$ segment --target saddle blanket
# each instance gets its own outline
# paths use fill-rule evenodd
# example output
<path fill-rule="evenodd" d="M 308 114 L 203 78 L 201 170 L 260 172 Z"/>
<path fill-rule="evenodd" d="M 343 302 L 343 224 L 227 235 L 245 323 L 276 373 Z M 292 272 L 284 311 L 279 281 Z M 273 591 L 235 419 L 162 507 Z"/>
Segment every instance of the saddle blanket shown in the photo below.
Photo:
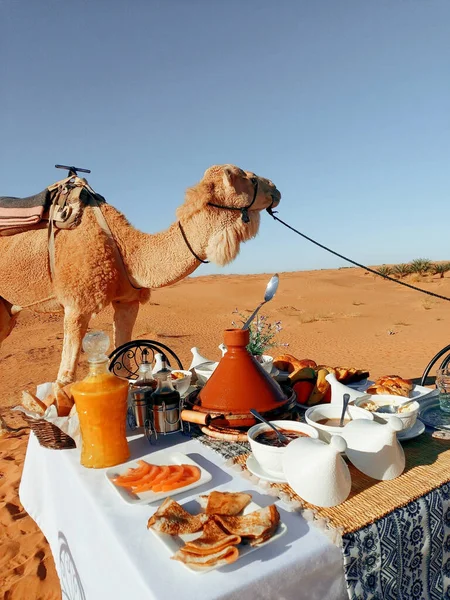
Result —
<path fill-rule="evenodd" d="M 49 190 L 47 189 L 38 194 L 26 198 L 0 197 L 0 229 L 13 229 L 19 227 L 29 226 L 40 222 L 47 205 L 49 197 Z"/>

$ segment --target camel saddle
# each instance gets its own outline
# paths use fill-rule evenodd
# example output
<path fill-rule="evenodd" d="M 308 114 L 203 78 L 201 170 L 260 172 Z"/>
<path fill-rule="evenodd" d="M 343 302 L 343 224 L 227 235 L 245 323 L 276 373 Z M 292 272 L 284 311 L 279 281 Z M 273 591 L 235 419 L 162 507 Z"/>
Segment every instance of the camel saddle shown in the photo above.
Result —
<path fill-rule="evenodd" d="M 60 229 L 70 229 L 75 227 L 80 223 L 84 205 L 88 205 L 104 203 L 105 199 L 94 192 L 85 179 L 72 176 L 57 182 L 36 195 L 24 198 L 6 197 L 0 197 L 0 236 L 12 235 L 22 232 L 31 227 L 48 227 Z"/>

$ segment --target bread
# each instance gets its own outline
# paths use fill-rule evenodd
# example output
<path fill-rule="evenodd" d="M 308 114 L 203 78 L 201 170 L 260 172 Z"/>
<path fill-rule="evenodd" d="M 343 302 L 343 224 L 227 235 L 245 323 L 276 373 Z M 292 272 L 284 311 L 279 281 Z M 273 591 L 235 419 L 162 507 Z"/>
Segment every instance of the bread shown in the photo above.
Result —
<path fill-rule="evenodd" d="M 292 355 L 288 354 L 284 354 L 279 356 L 275 358 L 273 363 L 274 367 L 280 370 L 292 373 L 296 370 L 301 369 L 305 367 L 316 367 L 317 365 L 314 360 L 308 359 L 298 359 Z"/>
<path fill-rule="evenodd" d="M 24 408 L 29 411 L 35 413 L 42 416 L 45 412 L 47 410 L 47 406 L 33 394 L 27 390 L 22 392 L 22 399 L 21 403 Z"/>
<path fill-rule="evenodd" d="M 318 369 L 317 374 L 317 378 L 313 389 L 306 403 L 309 407 L 317 404 L 324 400 L 326 395 L 330 392 L 331 387 L 329 383 L 326 379 L 326 377 L 329 373 L 328 368 L 323 367 Z"/>
<path fill-rule="evenodd" d="M 67 385 L 62 388 L 57 383 L 53 383 L 53 392 L 54 400 L 57 410 L 58 416 L 63 417 L 68 416 L 74 404 L 73 398 L 70 394 L 70 390 L 71 384 Z"/>
<path fill-rule="evenodd" d="M 413 385 L 411 380 L 404 379 L 397 375 L 382 376 L 370 387 L 366 391 L 366 393 L 376 395 L 383 394 L 409 397 L 410 393 L 413 389 Z"/>
<path fill-rule="evenodd" d="M 46 406 L 47 408 L 55 403 L 55 397 L 52 391 L 51 393 L 47 394 L 48 395 L 44 398 L 43 402 Z"/>

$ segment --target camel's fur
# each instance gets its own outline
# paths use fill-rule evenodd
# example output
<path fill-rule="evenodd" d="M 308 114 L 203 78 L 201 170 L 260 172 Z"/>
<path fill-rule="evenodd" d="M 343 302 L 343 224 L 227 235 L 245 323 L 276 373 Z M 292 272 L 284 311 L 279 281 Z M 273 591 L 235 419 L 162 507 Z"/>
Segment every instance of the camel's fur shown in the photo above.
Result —
<path fill-rule="evenodd" d="M 183 240 L 177 222 L 159 234 L 145 234 L 132 227 L 123 215 L 106 203 L 101 209 L 108 223 L 128 273 L 127 278 L 114 244 L 101 229 L 91 207 L 86 206 L 79 226 L 71 230 L 60 230 L 56 236 L 55 277 L 52 283 L 49 271 L 47 230 L 36 227 L 12 236 L 0 237 L 1 274 L 0 281 L 0 343 L 10 334 L 20 307 L 28 307 L 37 312 L 64 312 L 64 339 L 62 357 L 57 379 L 58 385 L 64 385 L 74 380 L 82 339 L 87 330 L 91 316 L 112 302 L 114 309 L 114 346 L 130 341 L 140 302 L 148 301 L 151 289 L 170 285 L 191 274 L 201 264 L 194 257 Z M 270 181 L 258 177 L 258 195 L 249 212 L 251 222 L 244 224 L 239 211 L 225 210 L 208 206 L 208 202 L 229 206 L 241 207 L 249 205 L 253 197 L 255 175 L 230 165 L 209 168 L 199 183 L 187 190 L 184 204 L 178 208 L 177 215 L 192 248 L 201 259 L 224 265 L 233 260 L 239 252 L 240 244 L 255 236 L 258 230 L 261 210 L 279 203 L 280 193 Z"/>

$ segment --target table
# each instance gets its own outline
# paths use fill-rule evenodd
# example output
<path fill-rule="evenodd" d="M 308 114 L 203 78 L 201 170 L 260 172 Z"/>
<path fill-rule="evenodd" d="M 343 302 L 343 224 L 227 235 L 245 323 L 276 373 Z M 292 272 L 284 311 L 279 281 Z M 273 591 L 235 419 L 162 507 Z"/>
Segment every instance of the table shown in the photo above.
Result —
<path fill-rule="evenodd" d="M 128 505 L 120 498 L 106 478 L 104 469 L 92 470 L 81 467 L 79 463 L 79 450 L 53 450 L 42 448 L 31 432 L 19 492 L 21 503 L 44 533 L 50 545 L 60 580 L 64 600 L 162 600 L 168 598 L 179 600 L 195 598 L 199 600 L 239 599 L 348 600 L 343 571 L 341 549 L 337 547 L 317 528 L 295 512 L 288 512 L 282 502 L 276 501 L 282 521 L 287 525 L 287 533 L 278 540 L 221 569 L 205 573 L 191 573 L 181 563 L 171 560 L 166 548 L 146 527 L 147 521 L 158 505 Z M 152 447 L 142 435 L 130 436 L 129 441 L 132 460 L 168 446 L 188 455 L 209 471 L 213 477 L 210 483 L 175 497 L 181 504 L 213 489 L 232 491 L 250 491 L 258 504 L 265 506 L 275 502 L 273 497 L 265 495 L 233 470 L 227 468 L 222 457 L 197 441 L 179 434 L 163 437 Z"/>

